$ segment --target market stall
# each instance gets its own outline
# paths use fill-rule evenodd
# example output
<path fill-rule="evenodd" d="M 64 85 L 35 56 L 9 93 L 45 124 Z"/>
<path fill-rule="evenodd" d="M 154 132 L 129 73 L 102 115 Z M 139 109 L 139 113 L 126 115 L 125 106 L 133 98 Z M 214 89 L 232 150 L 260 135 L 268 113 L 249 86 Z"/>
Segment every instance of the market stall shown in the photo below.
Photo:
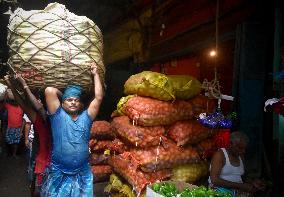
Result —
<path fill-rule="evenodd" d="M 215 109 L 215 100 L 199 94 L 202 89 L 200 82 L 191 76 L 184 76 L 174 77 L 150 71 L 145 71 L 132 76 L 125 82 L 124 89 L 126 97 L 121 98 L 117 105 L 117 109 L 112 114 L 112 119 L 110 123 L 103 121 L 94 122 L 92 133 L 93 138 L 90 142 L 90 147 L 92 154 L 91 163 L 95 166 L 99 163 L 104 163 L 106 157 L 107 162 L 111 167 L 113 171 L 105 190 L 113 195 L 128 196 L 151 196 L 145 192 L 147 187 L 153 188 L 153 183 L 165 180 L 169 180 L 194 184 L 198 182 L 201 178 L 208 176 L 208 160 L 218 147 L 224 147 L 228 145 L 228 138 L 224 139 L 224 134 L 228 132 L 226 125 L 219 124 L 218 126 L 214 125 L 226 119 L 213 119 L 209 120 L 211 124 L 206 123 L 198 116 L 203 113 L 212 114 Z M 101 148 L 100 155 L 94 155 Z M 98 173 L 94 172 L 95 177 L 100 177 Z M 109 141 L 103 140 L 108 137 Z M 101 162 L 94 162 L 100 160 L 101 157 Z M 158 191 L 156 187 L 155 192 Z"/>

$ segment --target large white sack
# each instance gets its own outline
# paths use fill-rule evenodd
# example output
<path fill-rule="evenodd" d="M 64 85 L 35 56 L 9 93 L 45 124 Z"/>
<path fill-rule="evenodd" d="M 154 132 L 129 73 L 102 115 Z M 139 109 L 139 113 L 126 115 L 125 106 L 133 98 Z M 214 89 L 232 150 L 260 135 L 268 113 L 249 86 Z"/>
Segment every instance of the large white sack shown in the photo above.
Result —
<path fill-rule="evenodd" d="M 16 9 L 14 13 L 10 16 L 8 27 L 8 36 L 7 41 L 9 48 L 9 57 L 8 62 L 17 73 L 21 73 L 27 81 L 30 87 L 35 88 L 42 88 L 46 86 L 55 86 L 58 88 L 64 88 L 68 83 L 73 83 L 82 85 L 84 89 L 91 89 L 92 79 L 89 69 L 91 63 L 95 61 L 98 65 L 98 71 L 103 81 L 105 70 L 103 63 L 103 40 L 101 32 L 97 25 L 91 20 L 84 16 L 78 16 L 68 11 L 65 6 L 58 3 L 51 3 L 43 10 L 36 10 L 26 11 L 20 8 Z"/>

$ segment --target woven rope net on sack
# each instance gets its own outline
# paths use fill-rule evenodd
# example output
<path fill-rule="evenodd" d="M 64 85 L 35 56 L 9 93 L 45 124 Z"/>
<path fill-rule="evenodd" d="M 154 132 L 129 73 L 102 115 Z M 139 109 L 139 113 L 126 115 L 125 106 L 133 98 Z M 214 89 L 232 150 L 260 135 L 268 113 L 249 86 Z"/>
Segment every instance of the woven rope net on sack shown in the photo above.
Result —
<path fill-rule="evenodd" d="M 31 88 L 43 88 L 47 86 L 52 86 L 60 89 L 64 88 L 68 84 L 80 84 L 84 90 L 90 90 L 92 86 L 92 78 L 90 72 L 90 67 L 91 63 L 96 62 L 98 66 L 98 72 L 103 82 L 104 80 L 105 68 L 103 62 L 103 40 L 101 32 L 97 25 L 85 16 L 77 16 L 66 9 L 65 6 L 57 3 L 51 3 L 43 10 L 37 10 L 25 11 L 19 7 L 10 17 L 8 28 L 8 36 L 7 41 L 9 48 L 9 56 L 8 63 L 15 72 L 22 74 Z"/>

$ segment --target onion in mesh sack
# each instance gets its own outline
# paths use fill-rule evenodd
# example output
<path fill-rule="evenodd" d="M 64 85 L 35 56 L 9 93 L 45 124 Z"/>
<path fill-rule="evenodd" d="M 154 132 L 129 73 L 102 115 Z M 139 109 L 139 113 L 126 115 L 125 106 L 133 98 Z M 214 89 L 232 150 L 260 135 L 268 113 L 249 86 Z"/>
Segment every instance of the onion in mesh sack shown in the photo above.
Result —
<path fill-rule="evenodd" d="M 109 155 L 104 154 L 100 154 L 92 153 L 90 156 L 89 161 L 90 165 L 106 164 L 107 164 L 107 161 L 109 157 Z"/>
<path fill-rule="evenodd" d="M 127 115 L 130 119 L 134 120 L 138 125 L 145 126 L 154 126 L 169 125 L 179 120 L 190 119 L 194 117 L 193 107 L 191 103 L 182 100 L 178 100 L 173 102 L 160 101 L 160 100 L 144 97 L 135 96 L 128 99 L 128 100 L 122 107 L 123 113 Z"/>
<path fill-rule="evenodd" d="M 205 139 L 210 136 L 212 136 L 212 133 L 216 131 L 212 129 L 210 129 L 200 124 L 198 121 L 194 120 L 187 120 L 183 121 L 178 121 L 169 127 L 167 135 L 176 142 L 177 142 L 177 146 L 182 146 L 188 144 L 195 144 Z"/>
<path fill-rule="evenodd" d="M 124 153 L 122 154 L 110 157 L 109 161 L 108 162 L 113 168 L 113 170 L 127 180 L 129 184 L 131 184 L 136 192 L 137 196 L 139 197 L 141 196 L 143 191 L 147 185 L 155 182 L 158 181 L 164 180 L 170 177 L 172 173 L 169 169 L 161 170 L 154 172 L 149 172 L 149 173 L 141 171 L 142 170 L 137 169 L 137 165 L 134 163 L 129 154 L 130 153 Z"/>
<path fill-rule="evenodd" d="M 123 115 L 127 115 L 130 119 L 135 120 L 135 123 L 142 126 L 153 126 L 170 125 L 177 121 L 182 120 L 192 119 L 199 116 L 200 113 L 209 112 L 214 111 L 214 102 L 210 100 L 206 97 L 200 95 L 193 98 L 189 100 L 178 100 L 171 102 L 163 101 L 147 97 L 143 97 L 139 96 L 129 95 L 129 96 L 121 98 L 117 105 L 117 114 Z"/>
<path fill-rule="evenodd" d="M 122 153 L 127 150 L 127 148 L 124 144 L 124 143 L 119 140 L 117 138 L 112 141 L 108 140 L 101 141 L 97 141 L 96 143 L 91 150 L 91 152 L 100 153 L 104 152 L 104 151 L 108 150 L 112 153 Z"/>
<path fill-rule="evenodd" d="M 110 139 L 114 139 L 115 137 L 115 135 L 113 131 L 110 123 L 106 121 L 102 120 L 103 121 L 94 121 L 92 125 L 90 133 L 91 137 L 92 138 L 102 140 Z"/>
<path fill-rule="evenodd" d="M 160 146 L 154 147 L 149 148 L 141 150 L 133 150 L 129 152 L 130 155 L 139 168 L 145 172 L 154 172 L 157 170 L 171 168 L 177 165 L 189 163 L 195 163 L 199 161 L 199 156 L 195 148 L 188 146 L 190 147 L 183 148 L 179 147 L 173 142 L 164 138 Z"/>
<path fill-rule="evenodd" d="M 111 175 L 112 171 L 112 170 L 111 166 L 107 165 L 93 165 L 95 166 L 91 166 L 91 169 L 94 176 L 94 181 L 95 183 L 99 182 L 103 182 L 108 180 L 110 175 Z"/>
<path fill-rule="evenodd" d="M 208 138 L 202 141 L 199 144 L 198 143 L 196 147 L 201 158 L 206 159 L 211 158 L 216 150 L 218 149 L 214 140 L 214 138 Z"/>
<path fill-rule="evenodd" d="M 157 146 L 160 142 L 160 137 L 165 133 L 165 129 L 161 126 L 149 127 L 136 126 L 132 124 L 132 121 L 126 116 L 121 116 L 119 117 L 115 117 L 111 123 L 111 125 L 114 130 L 117 134 L 124 142 L 136 147 L 143 148 L 153 146 Z"/>

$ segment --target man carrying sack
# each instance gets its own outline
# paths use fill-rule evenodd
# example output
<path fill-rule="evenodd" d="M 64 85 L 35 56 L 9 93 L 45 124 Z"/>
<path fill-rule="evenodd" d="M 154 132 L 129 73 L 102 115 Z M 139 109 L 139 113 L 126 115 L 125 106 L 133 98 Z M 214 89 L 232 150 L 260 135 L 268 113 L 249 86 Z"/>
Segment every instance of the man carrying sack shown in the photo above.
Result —
<path fill-rule="evenodd" d="M 42 186 L 41 196 L 50 196 L 68 196 L 72 197 L 83 196 L 93 196 L 93 176 L 88 162 L 89 154 L 89 149 L 88 145 L 92 123 L 98 113 L 103 97 L 103 90 L 101 81 L 97 71 L 97 65 L 91 65 L 91 71 L 94 81 L 94 89 L 95 97 L 92 101 L 87 109 L 83 111 L 81 109 L 82 104 L 80 100 L 81 92 L 81 87 L 77 85 L 69 85 L 65 90 L 62 97 L 62 105 L 60 102 L 58 95 L 59 90 L 52 87 L 46 87 L 45 92 L 46 102 L 49 115 L 52 133 L 53 141 L 51 164 L 48 171 Z"/>

